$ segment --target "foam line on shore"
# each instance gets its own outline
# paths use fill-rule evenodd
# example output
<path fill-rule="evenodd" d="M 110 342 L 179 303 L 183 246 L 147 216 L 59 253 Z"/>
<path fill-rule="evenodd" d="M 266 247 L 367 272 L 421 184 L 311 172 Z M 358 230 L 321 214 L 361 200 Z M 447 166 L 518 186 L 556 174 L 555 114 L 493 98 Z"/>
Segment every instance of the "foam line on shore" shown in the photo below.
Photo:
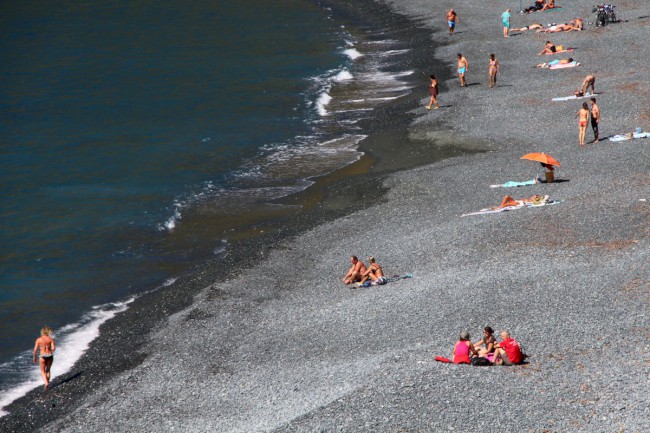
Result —
<path fill-rule="evenodd" d="M 52 385 L 56 386 L 56 377 L 61 376 L 69 372 L 77 361 L 87 350 L 91 342 L 99 336 L 99 329 L 102 324 L 127 309 L 129 304 L 135 301 L 135 296 L 124 301 L 111 303 L 93 307 L 91 311 L 84 315 L 79 322 L 67 325 L 53 333 L 57 343 L 52 371 Z M 8 415 L 4 408 L 33 389 L 43 385 L 39 366 L 36 364 L 20 374 L 17 370 L 16 375 L 21 377 L 21 381 L 16 385 L 0 392 L 0 417 Z M 0 368 L 16 369 L 16 364 L 23 365 L 31 361 L 32 352 L 25 352 L 16 359 L 3 364 Z"/>

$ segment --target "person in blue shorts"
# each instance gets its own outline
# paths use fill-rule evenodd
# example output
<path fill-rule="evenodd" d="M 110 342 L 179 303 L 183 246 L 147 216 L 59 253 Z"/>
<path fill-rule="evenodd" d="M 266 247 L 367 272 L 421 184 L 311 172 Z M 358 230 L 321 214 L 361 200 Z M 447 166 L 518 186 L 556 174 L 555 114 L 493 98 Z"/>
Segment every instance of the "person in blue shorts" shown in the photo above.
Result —
<path fill-rule="evenodd" d="M 457 56 L 458 62 L 457 60 L 459 78 L 460 80 L 460 84 L 461 88 L 466 86 L 465 75 L 468 69 L 468 62 L 466 58 L 460 53 L 458 53 Z"/>
<path fill-rule="evenodd" d="M 447 14 L 447 20 L 449 28 L 449 35 L 452 35 L 454 31 L 456 23 L 460 21 L 457 14 L 454 9 L 451 9 Z"/>

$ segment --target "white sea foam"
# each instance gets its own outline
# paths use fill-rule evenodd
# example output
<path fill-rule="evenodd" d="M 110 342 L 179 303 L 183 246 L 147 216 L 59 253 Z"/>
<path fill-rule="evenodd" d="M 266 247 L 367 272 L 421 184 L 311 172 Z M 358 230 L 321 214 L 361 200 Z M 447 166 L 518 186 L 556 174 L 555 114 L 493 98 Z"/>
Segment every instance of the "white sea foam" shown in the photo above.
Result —
<path fill-rule="evenodd" d="M 219 255 L 223 254 L 226 250 L 228 243 L 226 239 L 221 239 L 219 244 L 213 249 L 213 254 L 215 255 Z"/>
<path fill-rule="evenodd" d="M 328 113 L 327 109 L 325 107 L 331 102 L 332 98 L 327 92 L 322 92 L 317 99 L 316 104 L 317 109 L 318 113 L 322 116 L 326 116 Z"/>
<path fill-rule="evenodd" d="M 397 55 L 406 53 L 410 51 L 410 49 L 401 49 L 397 50 L 389 50 L 382 52 L 379 53 L 379 55 L 384 56 Z"/>
<path fill-rule="evenodd" d="M 364 55 L 354 48 L 350 48 L 345 50 L 344 49 L 344 54 L 348 56 L 350 59 L 354 60 Z"/>
<path fill-rule="evenodd" d="M 168 287 L 174 284 L 177 280 L 177 278 L 172 278 L 174 277 L 170 278 L 169 278 L 163 282 L 162 287 Z"/>
<path fill-rule="evenodd" d="M 348 80 L 353 79 L 353 76 L 348 70 L 344 69 L 338 73 L 334 78 L 334 82 L 335 81 L 339 82 Z"/>
<path fill-rule="evenodd" d="M 68 373 L 86 351 L 91 343 L 99 334 L 99 327 L 117 314 L 126 310 L 135 297 L 133 297 L 125 301 L 106 304 L 93 307 L 91 311 L 83 316 L 78 323 L 67 325 L 56 331 L 55 335 L 57 342 L 54 361 L 51 373 L 53 379 L 58 376 Z M 3 409 L 17 399 L 23 396 L 33 389 L 43 385 L 39 366 L 35 364 L 25 375 L 25 379 L 18 384 L 5 390 L 0 390 L 0 417 L 8 414 Z M 25 352 L 18 357 L 18 362 L 28 360 L 31 356 L 31 352 Z M 5 363 L 0 368 L 11 368 L 10 363 Z"/>
<path fill-rule="evenodd" d="M 158 231 L 172 231 L 175 229 L 178 222 L 182 219 L 181 209 L 183 205 L 179 202 L 175 202 L 175 209 L 173 215 L 168 218 L 164 223 L 158 225 Z"/>

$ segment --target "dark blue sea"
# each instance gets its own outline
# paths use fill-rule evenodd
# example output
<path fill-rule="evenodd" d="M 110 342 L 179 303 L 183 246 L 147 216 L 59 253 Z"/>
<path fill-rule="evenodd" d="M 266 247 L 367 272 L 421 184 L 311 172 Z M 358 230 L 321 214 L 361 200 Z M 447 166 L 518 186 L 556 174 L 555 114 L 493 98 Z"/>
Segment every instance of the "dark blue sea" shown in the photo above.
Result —
<path fill-rule="evenodd" d="M 331 172 L 361 158 L 356 146 L 366 137 L 357 123 L 371 115 L 374 106 L 409 93 L 411 70 L 396 71 L 389 66 L 409 51 L 399 42 L 334 20 L 329 9 L 309 0 L 189 2 L 116 1 L 106 2 L 42 2 L 25 0 L 1 2 L 0 8 L 0 298 L 0 408 L 40 383 L 37 369 L 31 362 L 31 349 L 42 325 L 52 326 L 59 345 L 52 376 L 66 373 L 98 334 L 99 325 L 125 309 L 136 296 L 172 283 L 177 276 L 210 257 L 218 258 L 247 219 L 296 211 L 272 201 L 305 189 L 313 183 L 310 178 Z"/>

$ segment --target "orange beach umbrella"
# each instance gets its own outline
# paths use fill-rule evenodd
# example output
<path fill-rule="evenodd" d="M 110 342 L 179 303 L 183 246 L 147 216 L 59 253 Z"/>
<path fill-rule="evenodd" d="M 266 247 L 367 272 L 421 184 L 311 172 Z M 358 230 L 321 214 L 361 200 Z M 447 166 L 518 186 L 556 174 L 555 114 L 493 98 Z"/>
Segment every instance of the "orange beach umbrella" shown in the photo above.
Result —
<path fill-rule="evenodd" d="M 534 153 L 530 153 L 523 156 L 519 159 L 522 159 L 534 161 L 549 165 L 554 166 L 560 167 L 560 163 L 553 157 L 542 152 L 538 152 Z"/>

